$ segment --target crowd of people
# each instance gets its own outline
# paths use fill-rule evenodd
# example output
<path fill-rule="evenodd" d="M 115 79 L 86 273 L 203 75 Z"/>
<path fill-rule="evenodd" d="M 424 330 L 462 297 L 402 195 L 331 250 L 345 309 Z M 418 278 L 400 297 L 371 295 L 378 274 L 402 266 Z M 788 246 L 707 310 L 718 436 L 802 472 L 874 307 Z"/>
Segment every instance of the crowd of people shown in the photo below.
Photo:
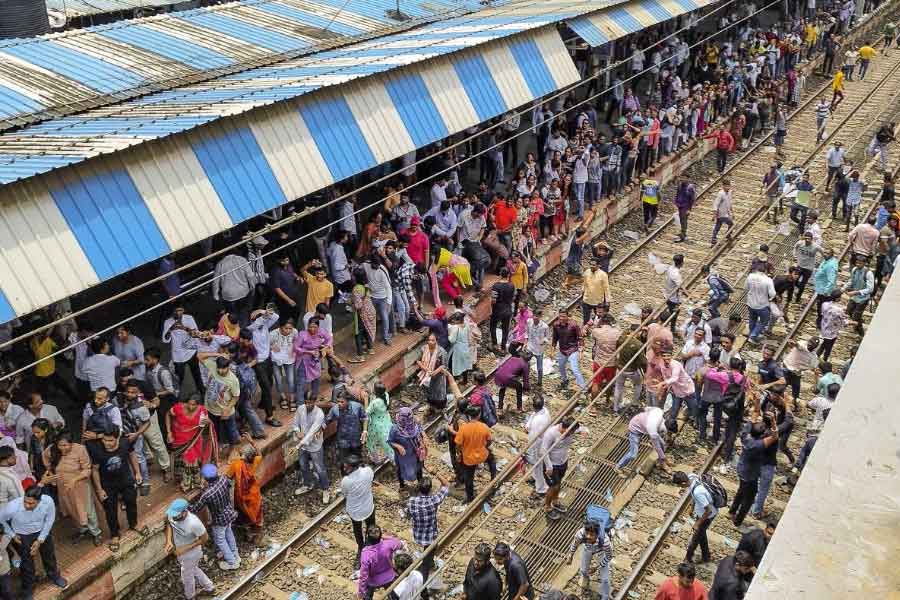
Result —
<path fill-rule="evenodd" d="M 775 161 L 761 183 L 771 199 L 788 198 L 801 238 L 793 248 L 794 265 L 777 274 L 762 246 L 746 280 L 750 344 L 762 345 L 763 360 L 753 370 L 734 348 L 740 317 L 719 314 L 735 287 L 711 265 L 704 267 L 709 300 L 681 319 L 683 255 L 676 254 L 664 272 L 666 311 L 650 324 L 651 307 L 644 307 L 641 326 L 621 326 L 611 313 L 610 262 L 616 250 L 606 240 L 592 245 L 588 231 L 602 208 L 609 220 L 632 187 L 640 197 L 646 232 L 654 225 L 660 204 L 672 201 L 680 217 L 680 242 L 686 243 L 696 188 L 685 178 L 673 198 L 666 198 L 655 168 L 664 157 L 713 136 L 721 171 L 732 153 L 771 128 L 779 157 L 787 131 L 787 110 L 798 103 L 807 78 L 800 65 L 822 52 L 824 74 L 834 73 L 833 96 L 816 107 L 820 137 L 843 94 L 843 81 L 864 77 L 877 53 L 870 45 L 850 46 L 842 40 L 855 16 L 852 0 L 826 13 L 801 5 L 783 20 L 763 25 L 752 3 L 716 23 L 723 35 L 693 47 L 694 32 L 669 35 L 671 23 L 642 32 L 618 47 L 622 60 L 606 91 L 584 103 L 573 93 L 535 104 L 529 130 L 516 114 L 506 114 L 461 148 L 441 152 L 419 169 L 405 156 L 402 181 L 387 187 L 384 203 L 359 222 L 356 196 L 345 194 L 336 204 L 336 224 L 316 244 L 314 258 L 302 257 L 288 235 L 248 235 L 244 252 L 233 250 L 216 262 L 210 296 L 217 309 L 212 318 L 193 313 L 184 302 L 174 256 L 161 260 L 162 289 L 173 300 L 159 320 L 159 344 L 146 346 L 130 325 L 121 325 L 109 340 L 84 318 L 41 330 L 27 341 L 27 357 L 37 362 L 28 377 L 5 378 L 0 394 L 0 518 L 14 561 L 0 564 L 0 598 L 12 598 L 10 568 L 20 569 L 20 598 L 31 598 L 38 554 L 50 582 L 65 588 L 54 554 L 53 524 L 67 518 L 79 536 L 120 551 L 123 508 L 128 529 L 146 536 L 137 498 L 149 495 L 154 462 L 163 484 L 174 483 L 194 501 L 178 499 L 166 511 L 166 550 L 178 557 L 187 599 L 214 590 L 200 566 L 203 545 L 212 537 L 222 571 L 242 564 L 233 528 L 240 527 L 255 541 L 263 541 L 263 505 L 256 473 L 262 459 L 258 444 L 291 415 L 291 447 L 299 460 L 297 497 L 316 491 L 324 505 L 342 494 L 358 548 L 355 578 L 362 600 L 394 581 L 438 536 L 437 514 L 452 484 L 450 475 L 428 468 L 424 427 L 409 407 L 396 408 L 383 384 L 370 390 L 354 379 L 348 366 L 374 360 L 379 343 L 390 346 L 398 333 L 428 331 L 411 384 L 419 387 L 430 415 L 456 408 L 436 440 L 448 445 L 453 479 L 472 503 L 481 465 L 497 476 L 491 430 L 505 414 L 525 412 L 532 495 L 552 521 L 568 511 L 558 498 L 579 423 L 569 417 L 554 425 L 540 393 L 524 408 L 524 393 L 544 387 L 545 353 L 556 363 L 561 391 L 571 385 L 596 393 L 609 384 L 615 413 L 646 404 L 629 422 L 629 450 L 615 467 L 624 476 L 647 435 L 664 470 L 672 465 L 664 453 L 682 405 L 703 443 L 725 441 L 723 468 L 736 468 L 741 485 L 730 509 L 735 526 L 749 513 L 761 518 L 781 451 L 801 471 L 816 439 L 814 432 L 796 460 L 788 445 L 804 372 L 819 372 L 818 392 L 805 403 L 817 415 L 811 433 L 822 426 L 843 382 L 829 359 L 836 339 L 851 323 L 861 335 L 864 311 L 890 276 L 900 251 L 900 219 L 886 162 L 894 124 L 882 126 L 867 149 L 885 170 L 879 214 L 858 223 L 864 182 L 837 141 L 828 151 L 827 191 L 832 190 L 832 219 L 840 205 L 854 255 L 850 278 L 840 287 L 834 248 L 824 247 L 808 174 Z M 462 587 L 468 600 L 535 598 L 526 564 L 508 545 L 477 546 Z M 562 240 L 568 245 L 566 286 L 582 287 L 581 315 L 562 313 L 551 323 L 527 295 L 541 245 Z M 691 487 L 696 525 L 686 561 L 657 597 L 683 598 L 698 585 L 691 562 L 696 548 L 709 560 L 706 532 L 719 510 L 714 482 L 677 472 L 672 480 Z M 417 548 L 407 548 L 376 523 L 372 465 L 393 462 Z M 599 598 L 608 599 L 612 541 L 602 522 L 588 518 L 569 549 L 583 548 L 580 571 L 586 587 L 599 580 Z M 802 301 L 807 286 L 816 300 L 819 337 L 796 344 L 780 363 L 763 338 Z M 720 564 L 713 599 L 738 598 L 731 590 L 750 575 L 772 531 L 747 533 L 737 553 Z M 711 241 L 734 225 L 731 183 L 725 179 L 715 199 L 716 221 Z M 468 289 L 491 296 L 489 337 L 486 341 L 463 294 Z M 414 598 L 435 565 L 427 553 L 419 569 L 393 590 L 398 599 Z M 497 397 L 477 362 L 482 343 L 503 359 L 494 377 Z M 441 173 L 415 203 L 408 187 L 423 170 Z M 586 75 L 599 75 L 599 53 L 575 56 Z M 352 348 L 336 349 L 338 329 L 352 332 Z M 13 321 L 0 329 L 4 343 L 23 325 Z M 2 347 L 4 370 L 21 348 Z M 581 352 L 590 349 L 592 372 L 582 373 Z M 887 50 L 897 35 L 891 24 L 884 31 Z M 476 166 L 465 154 L 489 149 Z M 472 381 L 475 390 L 465 398 L 458 385 Z M 78 406 L 79 422 L 61 416 Z M 601 87 L 596 76 L 587 87 L 588 96 Z M 322 397 L 323 377 L 331 383 L 330 397 Z M 338 461 L 325 458 L 333 443 Z M 519 157 L 528 140 L 535 149 Z"/>

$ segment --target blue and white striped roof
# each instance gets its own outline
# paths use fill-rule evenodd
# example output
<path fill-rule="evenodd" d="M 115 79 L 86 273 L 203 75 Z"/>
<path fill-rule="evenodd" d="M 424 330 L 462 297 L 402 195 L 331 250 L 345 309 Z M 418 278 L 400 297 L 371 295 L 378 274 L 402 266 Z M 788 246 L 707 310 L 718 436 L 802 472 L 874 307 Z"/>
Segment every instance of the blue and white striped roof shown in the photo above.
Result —
<path fill-rule="evenodd" d="M 592 46 L 599 46 L 658 23 L 698 9 L 711 4 L 717 0 L 639 0 L 597 12 L 581 16 L 565 21 L 570 28 Z"/>
<path fill-rule="evenodd" d="M 222 77 L 214 80 L 147 95 L 118 104 L 29 126 L 0 136 L 0 185 L 193 128 L 220 118 L 232 116 L 276 102 L 294 98 L 313 91 L 444 55 L 557 22 L 603 5 L 593 0 L 545 0 L 536 4 L 531 0 L 517 0 L 505 6 L 494 7 L 376 39 Z M 606 0 L 610 6 L 620 0 Z"/>
<path fill-rule="evenodd" d="M 76 30 L 34 38 L 0 41 L 0 130 L 89 109 L 133 97 L 231 73 L 345 43 L 480 9 L 478 0 L 405 0 L 401 6 L 413 20 L 404 22 L 391 19 L 386 13 L 397 5 L 394 0 L 306 0 L 243 0 L 226 4 Z"/>
<path fill-rule="evenodd" d="M 578 81 L 578 73 L 555 27 L 545 27 L 352 81 L 338 87 L 334 85 L 188 131 L 0 188 L 0 324 L 28 313 L 229 228 L 245 220 L 515 108 Z"/>

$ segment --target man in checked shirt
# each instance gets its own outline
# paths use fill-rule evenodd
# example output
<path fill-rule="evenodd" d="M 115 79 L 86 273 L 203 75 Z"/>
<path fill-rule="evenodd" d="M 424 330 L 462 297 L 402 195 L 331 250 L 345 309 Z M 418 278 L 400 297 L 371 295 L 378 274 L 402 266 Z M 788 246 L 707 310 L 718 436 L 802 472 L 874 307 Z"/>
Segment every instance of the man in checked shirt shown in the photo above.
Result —
<path fill-rule="evenodd" d="M 406 510 L 412 522 L 413 539 L 424 551 L 438 538 L 438 507 L 446 499 L 449 490 L 448 481 L 440 472 L 428 470 L 427 465 L 423 465 L 423 471 L 434 475 L 440 481 L 440 489 L 436 494 L 432 494 L 432 481 L 430 477 L 422 477 L 418 483 L 418 495 L 410 497 L 407 502 Z M 434 565 L 433 555 L 429 552 L 423 556 L 420 571 L 426 584 L 430 573 Z M 428 599 L 427 589 L 422 591 L 422 597 Z"/>
<path fill-rule="evenodd" d="M 583 527 L 576 532 L 569 548 L 569 562 L 573 562 L 578 545 L 584 545 L 579 572 L 582 579 L 582 587 L 585 593 L 585 598 L 597 598 L 601 600 L 608 600 L 610 593 L 610 566 L 612 558 L 612 546 L 610 538 L 596 521 L 586 520 Z M 599 583 L 599 595 L 593 597 L 590 584 L 590 569 L 594 556 L 598 556 L 599 562 L 597 572 Z"/>

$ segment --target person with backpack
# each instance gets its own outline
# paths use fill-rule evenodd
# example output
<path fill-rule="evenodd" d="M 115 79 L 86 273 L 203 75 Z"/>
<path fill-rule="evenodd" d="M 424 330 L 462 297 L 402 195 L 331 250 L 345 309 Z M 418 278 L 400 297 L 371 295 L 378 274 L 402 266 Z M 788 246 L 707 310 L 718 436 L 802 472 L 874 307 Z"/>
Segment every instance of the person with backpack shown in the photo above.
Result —
<path fill-rule="evenodd" d="M 742 417 L 745 402 L 744 393 L 745 378 L 742 373 L 742 369 L 745 363 L 739 356 L 732 356 L 724 369 L 716 369 L 707 371 L 704 375 L 704 380 L 714 384 L 718 384 L 720 392 L 718 402 L 714 402 L 714 418 L 712 439 L 715 444 L 720 440 L 720 429 L 722 414 L 727 414 L 730 421 L 733 415 L 737 420 Z M 701 437 L 705 437 L 705 431 L 700 431 Z"/>
<path fill-rule="evenodd" d="M 701 552 L 701 562 L 706 563 L 711 561 L 707 532 L 717 514 L 719 509 L 727 505 L 727 495 L 722 485 L 711 475 L 698 476 L 680 471 L 676 471 L 673 475 L 672 480 L 675 484 L 684 487 L 689 487 L 693 505 L 693 516 L 695 520 L 693 527 L 693 532 L 687 548 L 685 562 L 693 563 L 694 552 L 699 544 Z"/>
<path fill-rule="evenodd" d="M 613 550 L 610 536 L 605 531 L 605 524 L 593 519 L 589 515 L 584 524 L 575 534 L 569 548 L 569 562 L 573 562 L 578 546 L 583 544 L 584 548 L 582 553 L 579 571 L 581 578 L 581 585 L 584 592 L 584 599 L 608 600 L 610 595 L 610 572 Z M 599 582 L 599 594 L 593 596 L 590 583 L 590 569 L 595 556 L 598 557 L 597 577 Z M 588 509 L 589 513 L 592 505 L 589 505 Z"/>
<path fill-rule="evenodd" d="M 732 460 L 734 453 L 734 445 L 743 422 L 743 418 L 746 402 L 746 363 L 740 356 L 733 356 L 730 360 L 727 371 L 724 375 L 722 411 L 728 418 L 726 425 L 722 452 L 723 462 L 719 469 L 720 474 L 727 472 L 727 466 Z M 721 375 L 713 375 L 716 377 L 721 379 Z"/>

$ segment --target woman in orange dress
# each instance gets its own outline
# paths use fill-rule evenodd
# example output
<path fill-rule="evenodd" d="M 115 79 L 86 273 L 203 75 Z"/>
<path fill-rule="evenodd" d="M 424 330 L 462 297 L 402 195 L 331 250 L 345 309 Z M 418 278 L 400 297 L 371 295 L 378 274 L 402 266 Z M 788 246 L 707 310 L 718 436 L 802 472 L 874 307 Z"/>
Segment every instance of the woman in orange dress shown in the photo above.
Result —
<path fill-rule="evenodd" d="M 373 242 L 377 240 L 380 233 L 380 228 L 383 217 L 381 211 L 376 211 L 369 217 L 368 221 L 364 227 L 362 233 L 356 254 L 357 257 L 365 257 L 373 250 Z"/>
<path fill-rule="evenodd" d="M 245 433 L 241 437 L 245 445 L 240 450 L 234 448 L 229 459 L 229 464 L 225 474 L 234 481 L 234 504 L 241 516 L 249 525 L 253 542 L 259 545 L 262 535 L 263 518 L 261 488 L 260 484 L 256 476 L 256 472 L 262 461 L 262 457 L 249 435 Z"/>

